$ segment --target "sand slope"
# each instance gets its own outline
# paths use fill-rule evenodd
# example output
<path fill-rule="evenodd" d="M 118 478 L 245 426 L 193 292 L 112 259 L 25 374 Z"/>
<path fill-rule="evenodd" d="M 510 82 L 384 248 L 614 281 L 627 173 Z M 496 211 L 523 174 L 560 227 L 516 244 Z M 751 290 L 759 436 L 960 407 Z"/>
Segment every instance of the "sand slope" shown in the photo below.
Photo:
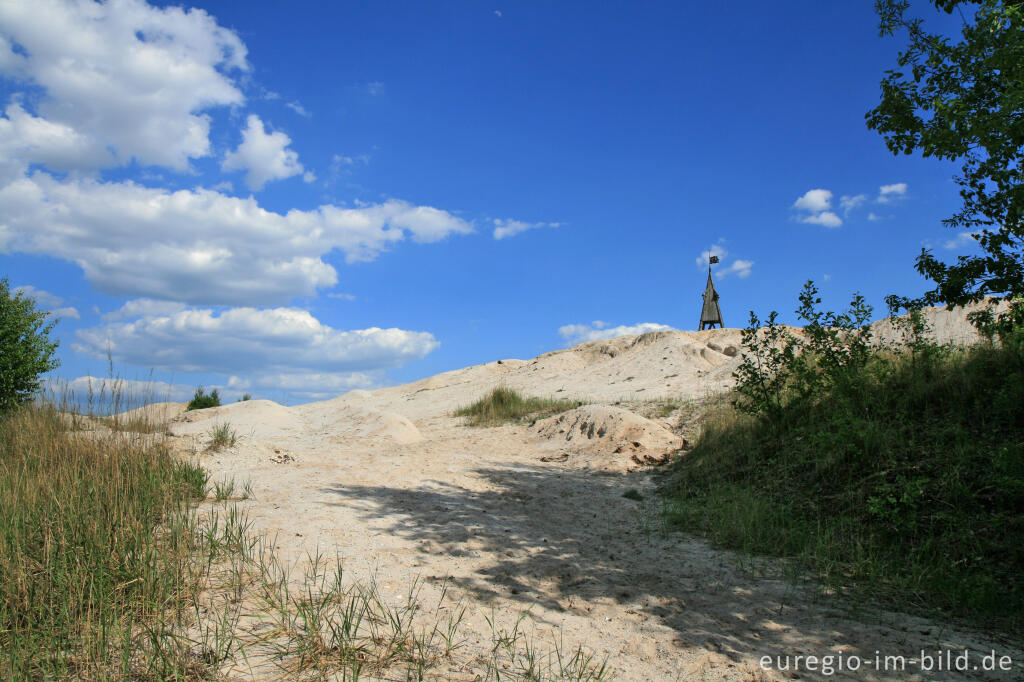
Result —
<path fill-rule="evenodd" d="M 448 597 L 467 603 L 468 655 L 484 654 L 493 638 L 484 615 L 509 628 L 525 609 L 538 642 L 580 643 L 609 662 L 620 680 L 721 679 L 784 679 L 778 672 L 762 673 L 757 661 L 765 655 L 917 655 L 922 648 L 994 650 L 1015 656 L 1016 667 L 1005 679 L 1023 675 L 1024 651 L 941 624 L 898 614 L 871 611 L 849 612 L 840 600 L 820 598 L 813 585 L 793 584 L 776 562 L 746 559 L 682 535 L 659 533 L 652 463 L 679 452 L 684 442 L 663 424 L 624 410 L 621 402 L 665 398 L 700 398 L 728 388 L 741 353 L 738 329 L 698 332 L 661 332 L 587 343 L 527 360 L 504 360 L 442 374 L 407 385 L 373 391 L 354 391 L 333 400 L 288 408 L 262 399 L 177 415 L 169 425 L 183 451 L 201 451 L 213 426 L 227 422 L 241 436 L 234 448 L 202 456 L 213 477 L 251 481 L 256 499 L 243 503 L 259 530 L 277 538 L 284 560 L 298 562 L 316 549 L 340 556 L 351 580 L 375 579 L 385 595 L 403 595 L 413 580 L 422 580 L 422 599 L 437 600 L 444 579 L 450 582 Z M 448 415 L 501 383 L 532 395 L 582 398 L 591 404 L 530 425 L 470 429 Z M 911 669 L 899 674 L 862 671 L 836 675 L 848 679 L 923 679 Z M 280 671 L 257 663 L 237 676 L 275 678 Z M 948 319 L 941 312 L 933 313 L 952 334 L 966 331 L 962 320 Z M 450 670 L 452 679 L 472 679 L 472 670 Z M 642 502 L 622 497 L 629 488 L 641 491 Z"/>

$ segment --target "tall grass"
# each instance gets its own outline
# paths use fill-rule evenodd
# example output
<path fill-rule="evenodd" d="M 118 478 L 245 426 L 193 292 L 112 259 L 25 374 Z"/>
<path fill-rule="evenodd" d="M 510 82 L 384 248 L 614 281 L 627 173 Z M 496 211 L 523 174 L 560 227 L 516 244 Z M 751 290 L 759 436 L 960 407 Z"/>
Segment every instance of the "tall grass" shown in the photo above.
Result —
<path fill-rule="evenodd" d="M 476 402 L 455 411 L 454 416 L 467 417 L 466 424 L 473 426 L 492 426 L 528 419 L 538 419 L 578 407 L 583 403 L 579 401 L 550 399 L 524 396 L 515 390 L 505 386 L 499 386 Z"/>
<path fill-rule="evenodd" d="M 187 504 L 204 495 L 206 476 L 199 467 L 174 459 L 155 437 L 121 431 L 78 433 L 68 430 L 69 418 L 52 407 L 35 405 L 0 415 L 0 576 L 0 673 L 14 679 L 49 677 L 90 677 L 129 672 L 149 624 L 164 616 L 164 609 L 186 586 L 184 563 L 189 552 Z"/>
<path fill-rule="evenodd" d="M 983 346 L 958 350 L 933 348 L 925 353 L 875 352 L 870 362 L 846 383 L 834 387 L 817 401 L 787 404 L 770 420 L 754 418 L 724 406 L 706 417 L 703 434 L 695 448 L 677 463 L 668 497 L 668 521 L 685 529 L 702 531 L 719 543 L 744 550 L 793 557 L 837 587 L 855 587 L 909 608 L 938 609 L 980 623 L 1021 630 L 1024 625 L 1024 482 L 1024 354 L 1019 343 L 1001 347 Z"/>
<path fill-rule="evenodd" d="M 580 647 L 564 651 L 559 641 L 548 655 L 521 634 L 513 641 L 496 632 L 491 661 L 459 656 L 468 639 L 461 632 L 466 607 L 442 594 L 436 605 L 424 605 L 416 582 L 403 602 L 394 605 L 375 584 L 344 584 L 341 565 L 313 555 L 304 575 L 295 580 L 266 536 L 258 535 L 237 502 L 251 497 L 249 483 L 237 488 L 232 479 L 210 485 L 203 469 L 172 454 L 160 429 L 143 425 L 139 432 L 127 432 L 108 419 L 72 415 L 47 405 L 35 405 L 0 415 L 0 607 L 0 679 L 216 680 L 258 664 L 276 662 L 283 679 L 376 676 L 400 679 L 440 678 L 451 666 L 479 669 L 479 679 L 507 679 L 512 664 L 532 670 L 523 680 L 608 679 L 607 666 Z"/>

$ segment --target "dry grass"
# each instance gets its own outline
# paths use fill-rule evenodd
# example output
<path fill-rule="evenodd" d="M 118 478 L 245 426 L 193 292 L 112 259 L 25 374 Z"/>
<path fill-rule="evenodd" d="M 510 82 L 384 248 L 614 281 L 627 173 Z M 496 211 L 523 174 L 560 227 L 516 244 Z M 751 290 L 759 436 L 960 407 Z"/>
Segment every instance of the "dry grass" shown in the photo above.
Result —
<path fill-rule="evenodd" d="M 224 480 L 211 485 L 201 467 L 171 455 L 162 427 L 145 424 L 130 434 L 123 424 L 96 417 L 71 418 L 49 406 L 33 406 L 0 416 L 0 570 L 6 578 L 0 587 L 0 676 L 10 679 L 81 679 L 200 680 L 253 675 L 253 662 L 272 662 L 287 679 L 359 678 L 366 675 L 400 679 L 449 678 L 452 674 L 473 679 L 600 680 L 611 676 L 606 666 L 581 647 L 566 649 L 560 640 L 542 647 L 517 626 L 510 632 L 495 628 L 489 655 L 468 655 L 462 627 L 467 608 L 443 590 L 437 604 L 426 604 L 416 583 L 402 600 L 392 604 L 374 584 L 346 583 L 340 563 L 313 556 L 300 577 L 283 565 L 272 541 L 256 533 L 241 504 L 252 496 L 249 485 Z"/>

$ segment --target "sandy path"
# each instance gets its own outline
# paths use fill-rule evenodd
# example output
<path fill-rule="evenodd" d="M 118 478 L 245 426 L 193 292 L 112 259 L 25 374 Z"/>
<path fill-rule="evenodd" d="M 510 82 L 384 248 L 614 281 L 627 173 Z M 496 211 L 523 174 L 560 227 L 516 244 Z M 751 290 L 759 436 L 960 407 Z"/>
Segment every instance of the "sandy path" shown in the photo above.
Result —
<path fill-rule="evenodd" d="M 912 656 L 922 649 L 995 649 L 1014 655 L 1018 665 L 1005 679 L 1021 674 L 1019 653 L 919 619 L 891 614 L 847 613 L 840 604 L 773 574 L 771 562 L 755 562 L 678 535 L 666 536 L 657 530 L 657 514 L 621 494 L 631 487 L 648 493 L 654 485 L 650 473 L 604 474 L 539 459 L 552 449 L 525 427 L 468 429 L 447 418 L 419 422 L 423 440 L 412 444 L 347 442 L 328 434 L 316 438 L 306 430 L 263 441 L 245 438 L 234 448 L 204 461 L 213 476 L 252 480 L 255 501 L 244 503 L 258 530 L 277 537 L 282 558 L 297 565 L 317 550 L 340 557 L 351 580 L 375 580 L 384 594 L 400 600 L 415 579 L 422 580 L 421 598 L 432 604 L 438 599 L 441 579 L 451 578 L 450 596 L 469 605 L 464 631 L 472 654 L 485 655 L 493 636 L 485 614 L 510 629 L 519 613 L 527 609 L 537 642 L 548 647 L 559 637 L 570 647 L 580 643 L 608 661 L 620 680 L 756 679 L 760 656 L 842 653 L 874 658 L 874 652 Z M 914 679 L 908 672 L 898 676 L 859 671 L 852 679 Z M 274 464 L 274 449 L 295 459 Z"/>
<path fill-rule="evenodd" d="M 468 608 L 462 631 L 467 640 L 459 665 L 438 674 L 455 679 L 473 679 L 473 658 L 486 656 L 495 635 L 486 618 L 509 630 L 523 611 L 534 642 L 548 651 L 559 640 L 565 650 L 581 644 L 624 680 L 727 679 L 786 679 L 793 674 L 760 670 L 761 656 L 808 656 L 859 657 L 859 671 L 836 670 L 834 676 L 849 679 L 957 679 L 965 675 L 919 672 L 919 652 L 970 650 L 973 665 L 991 650 L 1014 658 L 1011 671 L 968 671 L 971 679 L 1024 679 L 1024 649 L 923 619 L 866 608 L 853 611 L 845 602 L 780 575 L 780 564 L 716 549 L 699 540 L 661 532 L 653 493 L 657 469 L 613 473 L 580 466 L 580 460 L 560 461 L 566 443 L 543 438 L 526 425 L 470 429 L 448 415 L 456 405 L 469 403 L 500 382 L 536 395 L 575 394 L 609 404 L 619 397 L 696 395 L 725 385 L 736 360 L 729 348 L 739 342 L 735 329 L 702 333 L 659 333 L 590 344 L 530 361 L 506 361 L 451 372 L 405 386 L 371 392 L 355 391 L 335 400 L 288 408 L 263 400 L 179 415 L 171 428 L 184 448 L 191 442 L 200 449 L 211 426 L 228 421 L 241 437 L 236 446 L 201 459 L 213 478 L 251 482 L 255 499 L 242 503 L 259 531 L 275 537 L 282 560 L 297 566 L 316 551 L 342 558 L 347 578 L 357 581 L 375 580 L 383 595 L 399 601 L 418 580 L 424 603 L 437 603 L 447 580 L 447 609 L 460 601 Z M 903 670 L 875 671 L 876 654 L 906 657 Z M 251 675 L 273 679 L 281 672 L 256 665 Z M 630 487 L 643 492 L 645 502 L 621 496 Z M 800 678 L 822 677 L 804 666 Z"/>

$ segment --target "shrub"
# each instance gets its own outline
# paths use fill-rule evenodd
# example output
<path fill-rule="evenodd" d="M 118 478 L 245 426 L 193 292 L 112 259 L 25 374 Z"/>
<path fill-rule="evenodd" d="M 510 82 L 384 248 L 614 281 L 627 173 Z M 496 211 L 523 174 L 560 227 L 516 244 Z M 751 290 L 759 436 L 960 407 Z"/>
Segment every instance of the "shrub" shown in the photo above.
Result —
<path fill-rule="evenodd" d="M 203 387 L 198 387 L 195 392 L 193 397 L 186 407 L 186 411 L 216 407 L 221 405 L 219 394 L 217 389 L 213 389 L 210 394 L 206 394 Z"/>
<path fill-rule="evenodd" d="M 19 293 L 12 296 L 7 278 L 0 278 L 0 411 L 4 411 L 28 401 L 39 391 L 40 375 L 59 367 L 59 361 L 52 356 L 59 342 L 48 339 L 55 322 L 46 311 L 38 310 L 34 300 Z"/>
<path fill-rule="evenodd" d="M 855 393 L 855 384 L 863 379 L 863 370 L 872 358 L 872 333 L 868 322 L 872 310 L 860 294 L 855 294 L 846 312 L 818 311 L 817 306 L 822 302 L 812 281 L 807 281 L 799 296 L 800 306 L 795 313 L 806 322 L 801 339 L 776 322 L 777 313 L 772 311 L 763 330 L 758 317 L 751 311 L 749 325 L 742 331 L 743 359 L 734 374 L 738 399 L 735 406 L 768 422 L 776 421 L 786 406 L 796 403 L 810 404 L 828 395 L 834 398 L 833 389 L 841 389 L 838 393 L 844 396 Z"/>

